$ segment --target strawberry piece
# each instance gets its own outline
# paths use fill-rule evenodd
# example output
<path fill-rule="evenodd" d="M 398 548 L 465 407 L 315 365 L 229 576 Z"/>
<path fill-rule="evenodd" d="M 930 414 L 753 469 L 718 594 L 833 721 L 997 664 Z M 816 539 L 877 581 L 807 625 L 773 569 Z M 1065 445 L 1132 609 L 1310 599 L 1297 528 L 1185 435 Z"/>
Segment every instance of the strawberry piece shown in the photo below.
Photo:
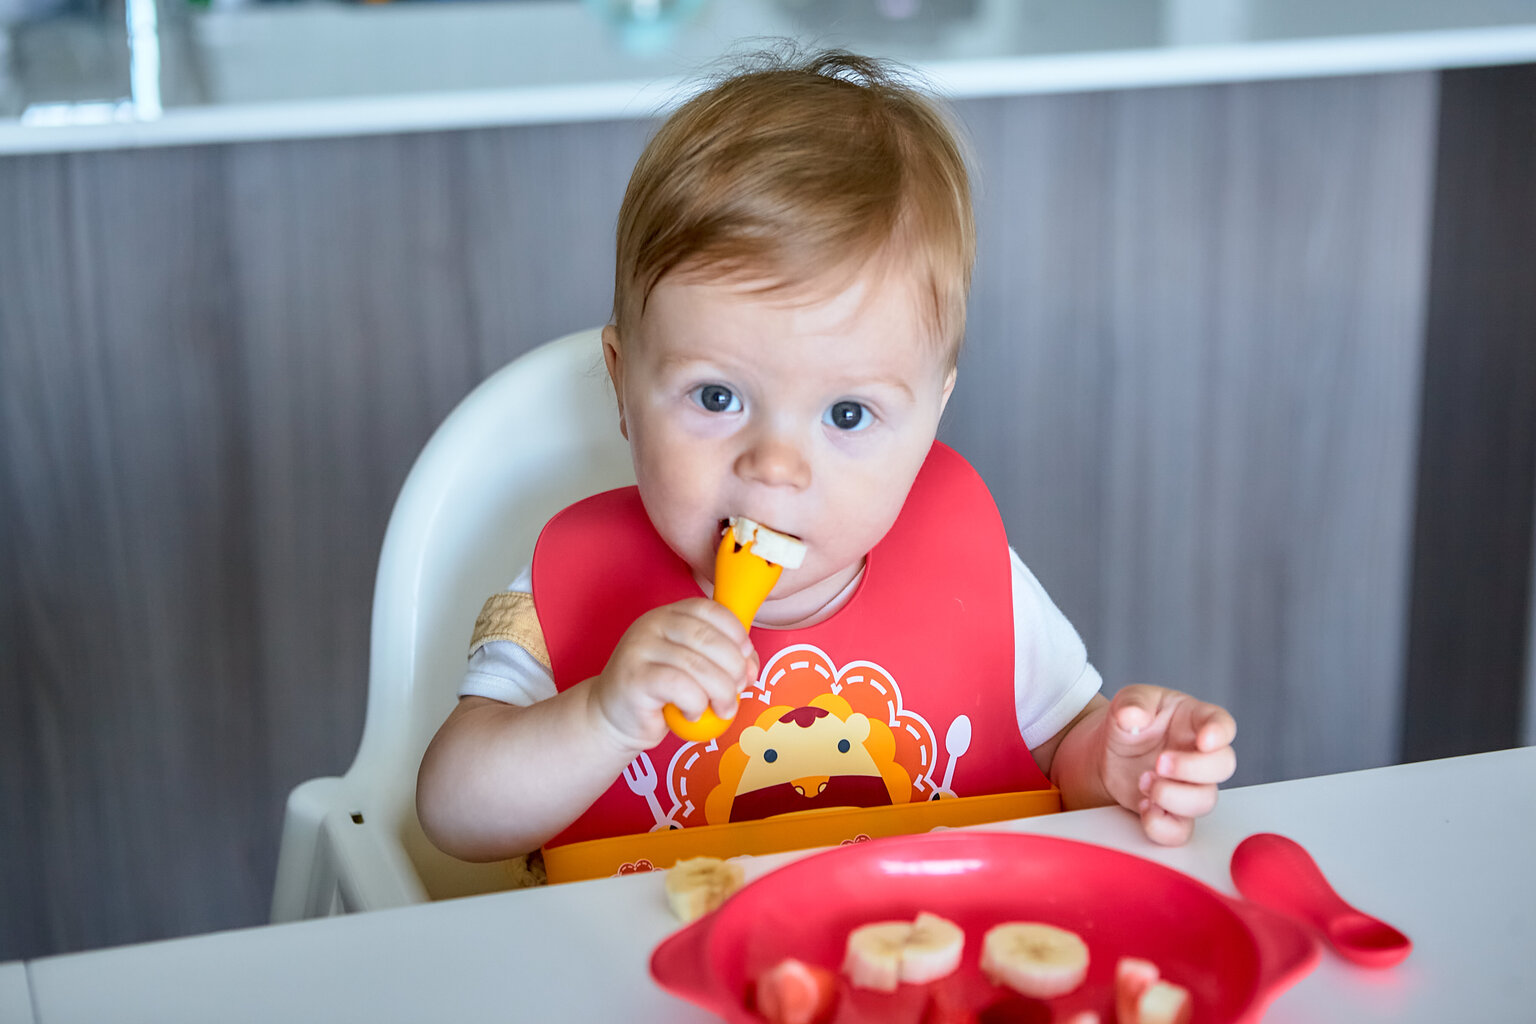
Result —
<path fill-rule="evenodd" d="M 921 1020 L 921 1024 L 979 1024 L 980 1019 L 977 1014 L 968 1008 L 960 1006 L 946 1006 L 939 1003 L 930 1001 L 925 1007 Z"/>
<path fill-rule="evenodd" d="M 828 1019 L 837 995 L 837 979 L 835 973 L 828 969 L 807 964 L 795 958 L 786 958 L 764 972 L 757 979 L 755 985 L 756 1009 L 772 1024 L 821 1024 Z"/>
<path fill-rule="evenodd" d="M 982 1009 L 978 1016 L 978 1024 L 1052 1024 L 1052 1015 L 1050 1007 L 1046 1002 L 1009 991 Z"/>
<path fill-rule="evenodd" d="M 1160 979 L 1160 971 L 1156 964 L 1148 960 L 1134 957 L 1122 957 L 1117 961 L 1115 979 L 1115 996 L 1116 1018 L 1118 1024 L 1139 1024 L 1139 1001 L 1144 992 Z"/>
<path fill-rule="evenodd" d="M 920 1024 L 978 1024 L 979 1020 L 978 1014 L 959 996 L 948 992 L 942 987 L 936 986 L 925 1004 Z"/>

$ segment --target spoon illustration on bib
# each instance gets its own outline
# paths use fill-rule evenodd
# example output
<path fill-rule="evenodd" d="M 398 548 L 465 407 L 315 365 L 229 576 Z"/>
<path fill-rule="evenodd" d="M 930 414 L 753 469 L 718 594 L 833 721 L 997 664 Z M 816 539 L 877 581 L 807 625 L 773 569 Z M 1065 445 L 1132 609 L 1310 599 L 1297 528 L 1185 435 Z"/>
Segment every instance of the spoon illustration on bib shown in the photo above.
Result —
<path fill-rule="evenodd" d="M 1412 943 L 1400 930 L 1351 906 L 1334 891 L 1309 853 L 1292 839 L 1273 833 L 1259 833 L 1244 839 L 1233 853 L 1230 869 L 1235 886 L 1246 899 L 1294 918 L 1298 918 L 1316 927 L 1341 956 L 1361 966 L 1380 968 L 1400 963 L 1411 951 Z"/>

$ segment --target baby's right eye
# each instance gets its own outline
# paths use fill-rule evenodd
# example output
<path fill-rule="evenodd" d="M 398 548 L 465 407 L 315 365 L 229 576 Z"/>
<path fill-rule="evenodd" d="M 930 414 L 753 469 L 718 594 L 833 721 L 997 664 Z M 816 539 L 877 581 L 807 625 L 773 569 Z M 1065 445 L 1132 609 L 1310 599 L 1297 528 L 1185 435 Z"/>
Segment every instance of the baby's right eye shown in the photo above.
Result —
<path fill-rule="evenodd" d="M 727 387 L 715 384 L 705 384 L 693 390 L 692 397 L 695 402 L 708 412 L 723 413 L 740 411 L 741 405 L 739 398 Z"/>

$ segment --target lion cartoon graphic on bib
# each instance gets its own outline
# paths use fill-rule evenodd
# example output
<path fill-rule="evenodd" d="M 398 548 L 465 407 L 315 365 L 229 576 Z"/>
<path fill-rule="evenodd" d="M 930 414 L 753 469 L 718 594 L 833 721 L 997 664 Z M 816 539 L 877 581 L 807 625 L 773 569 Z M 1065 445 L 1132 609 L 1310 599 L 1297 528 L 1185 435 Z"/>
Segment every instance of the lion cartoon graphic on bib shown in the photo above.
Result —
<path fill-rule="evenodd" d="M 874 807 L 929 799 L 935 790 L 932 777 L 936 748 L 933 731 L 919 713 L 902 707 L 899 686 L 877 665 L 860 661 L 837 668 L 825 653 L 811 645 L 797 645 L 781 651 L 768 661 L 753 689 L 741 695 L 737 714 L 726 733 L 712 741 L 686 744 L 677 751 L 667 773 L 676 821 L 683 826 L 748 821 L 796 811 L 834 807 Z"/>

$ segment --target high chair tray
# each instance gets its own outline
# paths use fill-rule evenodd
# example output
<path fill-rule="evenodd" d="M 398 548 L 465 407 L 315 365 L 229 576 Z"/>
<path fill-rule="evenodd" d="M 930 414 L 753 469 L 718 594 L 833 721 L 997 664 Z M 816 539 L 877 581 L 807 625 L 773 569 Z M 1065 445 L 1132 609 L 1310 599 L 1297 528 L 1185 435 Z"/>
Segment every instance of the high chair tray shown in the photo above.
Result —
<path fill-rule="evenodd" d="M 1060 791 L 1054 788 L 864 808 L 835 808 L 799 812 L 750 821 L 635 834 L 545 847 L 542 853 L 549 882 L 572 881 L 669 868 L 679 860 L 699 856 L 729 857 L 775 853 L 815 847 L 844 845 L 880 837 L 926 832 L 941 827 L 962 827 L 1061 811 Z"/>

